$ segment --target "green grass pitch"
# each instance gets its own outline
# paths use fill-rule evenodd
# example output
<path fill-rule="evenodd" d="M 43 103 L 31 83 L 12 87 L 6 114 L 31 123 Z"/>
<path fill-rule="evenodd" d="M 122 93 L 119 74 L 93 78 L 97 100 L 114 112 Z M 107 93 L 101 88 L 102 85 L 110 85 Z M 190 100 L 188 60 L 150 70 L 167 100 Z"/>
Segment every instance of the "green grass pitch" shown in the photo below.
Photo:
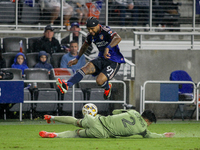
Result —
<path fill-rule="evenodd" d="M 136 136 L 120 138 L 99 139 L 79 138 L 66 139 L 56 138 L 52 139 L 48 138 L 41 138 L 38 133 L 42 130 L 49 131 L 61 132 L 67 130 L 74 130 L 78 128 L 76 127 L 56 122 L 56 123 L 47 124 L 44 120 L 32 120 L 34 121 L 27 120 L 23 120 L 21 123 L 17 120 L 0 120 L 0 150 L 18 150 L 16 149 L 25 150 L 200 150 L 200 122 L 194 121 L 170 121 L 172 120 L 164 121 L 159 121 L 155 124 L 150 125 L 148 129 L 152 132 L 160 133 L 169 132 L 175 132 L 176 134 L 174 138 L 147 139 Z"/>

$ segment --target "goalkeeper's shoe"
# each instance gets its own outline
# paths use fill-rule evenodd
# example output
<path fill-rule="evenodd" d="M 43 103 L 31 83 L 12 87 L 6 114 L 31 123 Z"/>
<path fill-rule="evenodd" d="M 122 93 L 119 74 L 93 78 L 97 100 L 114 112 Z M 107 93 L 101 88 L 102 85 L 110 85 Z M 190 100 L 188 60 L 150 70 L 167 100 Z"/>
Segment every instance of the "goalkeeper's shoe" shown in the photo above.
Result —
<path fill-rule="evenodd" d="M 54 138 L 58 136 L 55 134 L 55 133 L 43 131 L 40 131 L 39 134 L 42 138 Z"/>
<path fill-rule="evenodd" d="M 60 90 L 60 91 L 62 94 L 67 93 L 68 87 L 67 82 L 66 84 L 63 78 L 62 82 L 60 78 L 59 77 L 56 81 L 56 84 Z"/>
<path fill-rule="evenodd" d="M 44 121 L 45 119 L 47 123 L 51 123 L 51 116 L 49 115 L 44 115 Z"/>
<path fill-rule="evenodd" d="M 112 83 L 108 83 L 109 85 L 109 89 L 108 90 L 104 90 L 104 99 L 107 100 L 111 95 Z"/>

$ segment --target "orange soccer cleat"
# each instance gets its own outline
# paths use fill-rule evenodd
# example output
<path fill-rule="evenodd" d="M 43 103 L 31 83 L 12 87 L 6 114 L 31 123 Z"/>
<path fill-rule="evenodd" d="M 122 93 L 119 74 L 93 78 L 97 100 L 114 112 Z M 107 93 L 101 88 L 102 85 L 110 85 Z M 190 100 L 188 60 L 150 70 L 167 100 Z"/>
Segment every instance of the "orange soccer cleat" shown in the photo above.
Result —
<path fill-rule="evenodd" d="M 40 131 L 39 134 L 42 138 L 54 138 L 58 136 L 55 134 L 55 133 L 43 131 Z"/>
<path fill-rule="evenodd" d="M 62 82 L 60 78 L 59 77 L 56 81 L 56 84 L 60 90 L 60 91 L 62 94 L 67 93 L 68 87 L 67 82 L 66 84 L 63 78 Z"/>
<path fill-rule="evenodd" d="M 111 95 L 112 83 L 108 83 L 109 85 L 109 89 L 108 90 L 104 90 L 104 99 L 107 100 Z"/>
<path fill-rule="evenodd" d="M 51 116 L 49 115 L 44 115 L 44 121 L 45 119 L 47 123 L 51 123 Z"/>

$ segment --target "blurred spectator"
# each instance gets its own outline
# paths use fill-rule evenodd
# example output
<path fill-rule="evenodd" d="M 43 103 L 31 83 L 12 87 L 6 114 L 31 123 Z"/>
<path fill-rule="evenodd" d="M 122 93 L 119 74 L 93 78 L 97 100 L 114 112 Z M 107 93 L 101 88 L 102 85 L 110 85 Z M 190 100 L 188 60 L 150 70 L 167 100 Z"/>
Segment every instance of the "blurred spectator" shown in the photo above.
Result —
<path fill-rule="evenodd" d="M 39 2 L 41 6 L 41 10 L 45 9 L 46 10 L 50 12 L 51 14 L 51 25 L 53 25 L 55 20 L 57 19 L 60 14 L 60 10 L 61 6 L 60 4 L 60 0 L 40 0 Z M 68 22 L 69 20 L 70 19 L 72 14 L 73 14 L 73 9 L 69 4 L 64 1 L 66 0 L 63 0 L 63 10 L 64 20 L 64 24 L 67 24 L 67 20 Z"/>
<path fill-rule="evenodd" d="M 171 27 L 180 27 L 179 21 L 180 15 L 178 7 L 179 6 L 183 3 L 179 3 L 172 1 L 174 0 L 167 0 L 169 1 L 163 0 L 159 0 L 159 6 L 163 8 L 163 13 L 164 13 L 163 17 L 164 16 L 162 20 L 164 26 L 165 25 Z M 170 31 L 181 31 L 178 29 L 170 29 Z"/>
<path fill-rule="evenodd" d="M 133 11 L 134 5 L 133 0 L 115 0 L 117 10 L 118 8 L 120 12 L 120 25 L 124 25 L 123 26 L 125 25 L 125 21 L 126 13 L 128 12 L 133 13 Z"/>
<path fill-rule="evenodd" d="M 78 54 L 78 48 L 79 50 L 78 43 L 77 41 L 71 41 L 70 44 L 70 52 L 64 55 L 61 60 L 60 67 L 63 68 L 69 68 L 73 70 L 74 72 L 82 67 L 86 64 L 85 56 L 83 55 L 81 56 L 77 64 L 76 65 L 72 65 L 71 67 L 68 66 L 68 62 L 73 59 L 75 59 Z"/>
<path fill-rule="evenodd" d="M 69 2 L 70 4 L 74 9 L 74 13 L 75 11 L 78 15 L 78 23 L 81 24 L 85 24 L 86 20 L 88 16 L 88 9 L 86 5 L 86 2 L 89 0 L 72 0 Z"/>
<path fill-rule="evenodd" d="M 170 14 L 178 14 L 178 7 L 179 3 L 174 3 L 173 0 L 166 0 L 168 1 L 164 0 L 159 0 L 159 5 L 163 7 L 165 12 L 166 12 Z"/>
<path fill-rule="evenodd" d="M 36 68 L 41 68 L 48 69 L 48 70 L 50 74 L 50 70 L 54 67 L 49 63 L 47 62 L 48 58 L 48 56 L 46 52 L 44 51 L 40 51 L 38 56 L 39 62 L 33 67 Z"/>
<path fill-rule="evenodd" d="M 134 0 L 134 7 L 133 11 L 134 9 L 133 13 L 134 11 L 133 16 L 133 22 L 134 20 L 133 25 L 135 25 L 135 27 L 138 23 L 139 22 L 143 25 L 150 27 L 149 26 L 149 4 L 150 4 L 149 0 Z"/>
<path fill-rule="evenodd" d="M 17 53 L 14 59 L 14 64 L 12 64 L 11 68 L 15 68 L 23 70 L 22 71 L 22 75 L 24 75 L 24 70 L 28 68 L 28 67 L 26 63 L 26 58 L 24 54 L 20 52 L 18 53 Z"/>
<path fill-rule="evenodd" d="M 44 32 L 44 36 L 37 40 L 33 45 L 33 52 L 39 52 L 43 50 L 44 51 L 45 51 L 51 55 L 53 54 L 51 53 L 62 52 L 61 49 L 61 47 L 58 40 L 57 39 L 52 36 L 54 36 L 54 32 L 52 27 L 49 25 L 48 24 L 45 28 Z"/>
<path fill-rule="evenodd" d="M 2 51 L 0 46 L 0 70 L 2 68 L 6 68 L 6 64 L 5 60 L 2 56 Z"/>
<path fill-rule="evenodd" d="M 152 3 L 152 14 L 153 22 L 156 22 L 153 24 L 155 24 L 159 27 L 161 28 L 159 29 L 163 29 L 160 27 L 164 27 L 163 20 L 164 14 L 164 10 L 163 6 L 160 5 L 159 0 L 153 0 Z"/>
<path fill-rule="evenodd" d="M 80 28 L 78 23 L 76 22 L 75 22 L 71 24 L 70 32 L 74 33 L 73 34 L 72 39 L 70 39 L 70 35 L 69 35 L 61 40 L 61 45 L 65 47 L 65 51 L 68 52 L 69 52 L 69 45 L 70 41 L 71 41 L 73 40 L 78 42 L 79 40 L 79 33 L 81 30 L 81 28 Z M 85 53 L 86 55 L 90 55 L 92 50 L 93 50 L 92 44 L 91 46 L 89 46 L 87 51 Z M 85 39 L 84 35 L 83 37 L 82 35 L 82 43 L 84 43 Z"/>

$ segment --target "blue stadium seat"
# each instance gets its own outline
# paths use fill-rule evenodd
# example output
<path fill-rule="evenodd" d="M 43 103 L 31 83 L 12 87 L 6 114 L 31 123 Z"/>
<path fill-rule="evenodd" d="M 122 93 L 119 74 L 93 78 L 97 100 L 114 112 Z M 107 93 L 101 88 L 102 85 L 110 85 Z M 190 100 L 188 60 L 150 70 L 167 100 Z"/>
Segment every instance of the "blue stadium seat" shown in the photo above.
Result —
<path fill-rule="evenodd" d="M 193 92 L 194 88 L 192 84 L 179 84 L 179 101 L 189 101 L 193 99 Z M 177 71 L 173 71 L 170 75 L 170 80 L 173 81 L 191 81 L 193 82 L 191 77 L 190 76 L 186 71 L 182 70 L 175 70 Z M 184 117 L 186 113 L 184 115 L 184 111 L 186 112 L 185 108 L 187 107 L 185 106 L 189 106 L 184 104 L 179 104 L 175 112 L 173 117 L 172 118 L 173 121 L 174 117 L 178 116 L 179 113 L 182 119 L 183 121 L 184 119 Z M 188 112 L 188 116 L 191 118 L 192 118 L 194 111 L 195 113 L 196 108 L 197 107 L 193 105 L 189 105 L 190 109 Z"/>

